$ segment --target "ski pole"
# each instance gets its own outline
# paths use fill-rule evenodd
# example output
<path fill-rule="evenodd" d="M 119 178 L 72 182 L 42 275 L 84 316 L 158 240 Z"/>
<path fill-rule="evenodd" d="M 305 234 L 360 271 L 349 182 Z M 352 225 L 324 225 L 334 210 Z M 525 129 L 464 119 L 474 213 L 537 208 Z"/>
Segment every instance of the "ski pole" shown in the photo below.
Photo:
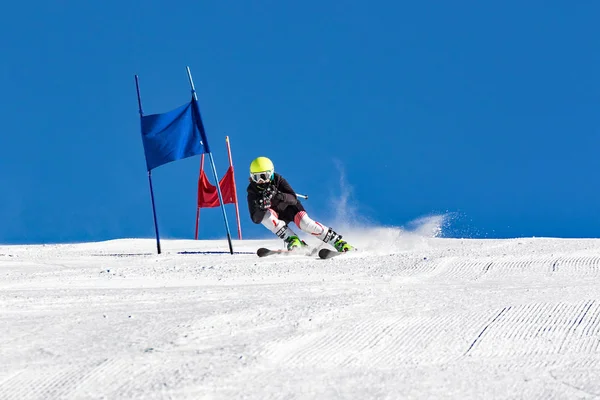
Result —
<path fill-rule="evenodd" d="M 308 196 L 306 195 L 296 193 L 296 197 L 306 199 L 308 199 Z"/>

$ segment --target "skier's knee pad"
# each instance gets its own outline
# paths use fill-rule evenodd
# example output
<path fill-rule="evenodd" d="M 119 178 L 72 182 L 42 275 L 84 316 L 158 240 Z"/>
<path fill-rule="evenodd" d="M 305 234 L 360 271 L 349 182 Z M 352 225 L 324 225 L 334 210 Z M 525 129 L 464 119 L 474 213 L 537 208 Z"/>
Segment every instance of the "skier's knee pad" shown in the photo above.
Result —
<path fill-rule="evenodd" d="M 279 237 L 285 240 L 287 237 L 295 234 L 287 225 L 285 221 L 279 219 L 277 214 L 274 210 L 268 209 L 265 214 L 261 222 L 263 226 L 264 226 Z"/>
<path fill-rule="evenodd" d="M 318 237 L 319 239 L 323 239 L 327 233 L 328 228 L 320 223 L 313 220 L 309 217 L 305 211 L 301 211 L 296 214 L 294 220 L 295 224 L 303 231 L 309 233 L 314 236 Z"/>

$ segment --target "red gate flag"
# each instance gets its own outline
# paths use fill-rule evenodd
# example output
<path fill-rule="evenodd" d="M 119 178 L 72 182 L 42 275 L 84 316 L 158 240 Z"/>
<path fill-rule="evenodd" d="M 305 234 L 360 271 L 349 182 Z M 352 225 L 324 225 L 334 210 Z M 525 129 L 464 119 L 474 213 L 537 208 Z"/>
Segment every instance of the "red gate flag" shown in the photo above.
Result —
<path fill-rule="evenodd" d="M 200 172 L 198 183 L 197 209 L 196 218 L 196 222 L 195 239 L 198 239 L 199 220 L 201 208 L 210 208 L 220 206 L 217 188 L 221 192 L 223 204 L 222 207 L 224 210 L 224 204 L 235 204 L 238 232 L 238 239 L 242 241 L 241 227 L 235 181 L 234 171 L 230 144 L 228 135 L 226 139 L 229 161 L 229 168 L 223 177 L 219 182 L 219 186 L 215 187 L 209 182 L 204 170 L 204 153 L 201 157 Z"/>
<path fill-rule="evenodd" d="M 220 205 L 216 186 L 212 185 L 209 181 L 203 169 L 199 177 L 198 188 L 198 208 L 208 208 L 217 207 Z M 234 179 L 233 166 L 230 166 L 225 174 L 219 183 L 221 190 L 224 204 L 234 204 L 237 202 L 235 189 L 234 186 L 235 184 Z"/>

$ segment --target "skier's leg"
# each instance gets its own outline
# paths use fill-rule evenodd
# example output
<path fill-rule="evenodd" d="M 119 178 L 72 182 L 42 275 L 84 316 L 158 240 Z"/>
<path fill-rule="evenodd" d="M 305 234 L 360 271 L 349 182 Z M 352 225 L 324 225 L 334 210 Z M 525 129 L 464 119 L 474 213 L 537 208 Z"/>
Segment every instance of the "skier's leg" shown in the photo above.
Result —
<path fill-rule="evenodd" d="M 335 247 L 340 252 L 348 251 L 354 249 L 347 242 L 343 240 L 341 235 L 336 232 L 332 229 L 318 222 L 311 219 L 305 211 L 299 211 L 295 216 L 294 221 L 297 226 L 302 230 Z"/>
<path fill-rule="evenodd" d="M 297 247 L 302 247 L 307 244 L 303 243 L 288 225 L 288 223 L 284 220 L 279 218 L 278 214 L 274 210 L 268 209 L 265 214 L 261 222 L 263 226 L 264 226 L 276 235 L 282 239 L 283 239 L 287 246 L 290 250 Z"/>

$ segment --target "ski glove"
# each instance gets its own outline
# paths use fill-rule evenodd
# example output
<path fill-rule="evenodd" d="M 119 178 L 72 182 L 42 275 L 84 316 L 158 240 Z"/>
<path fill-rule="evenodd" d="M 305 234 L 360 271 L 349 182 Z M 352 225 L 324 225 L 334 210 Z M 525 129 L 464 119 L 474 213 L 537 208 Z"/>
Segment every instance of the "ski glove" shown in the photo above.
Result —
<path fill-rule="evenodd" d="M 256 201 L 257 206 L 262 210 L 266 210 L 270 208 L 271 206 L 271 202 L 270 198 L 264 197 L 266 198 L 262 198 Z"/>
<path fill-rule="evenodd" d="M 277 193 L 277 189 L 274 186 L 270 185 L 268 186 L 267 186 L 263 192 L 262 197 L 263 195 L 263 199 L 267 199 L 271 200 L 276 193 Z"/>
<path fill-rule="evenodd" d="M 286 193 L 278 192 L 274 197 L 274 199 L 277 199 L 280 203 L 284 203 L 288 205 L 293 205 L 297 204 L 297 198 L 293 195 Z"/>
<path fill-rule="evenodd" d="M 262 197 L 256 201 L 257 206 L 262 210 L 266 210 L 270 208 L 271 208 L 271 201 L 274 196 L 276 192 L 276 188 L 274 186 L 270 185 L 266 187 L 262 193 Z"/>

